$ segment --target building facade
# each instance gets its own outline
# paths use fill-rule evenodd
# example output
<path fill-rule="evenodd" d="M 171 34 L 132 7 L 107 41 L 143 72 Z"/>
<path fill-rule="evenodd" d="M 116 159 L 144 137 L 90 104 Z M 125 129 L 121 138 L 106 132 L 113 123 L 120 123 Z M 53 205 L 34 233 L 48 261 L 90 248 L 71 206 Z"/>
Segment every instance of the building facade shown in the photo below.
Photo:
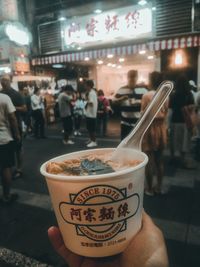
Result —
<path fill-rule="evenodd" d="M 164 1 L 160 0 L 150 1 L 143 1 L 143 5 L 138 1 L 95 1 L 76 1 L 77 6 L 71 1 L 62 1 L 62 6 L 59 1 L 54 1 L 53 5 L 47 0 L 40 4 L 39 1 L 35 0 L 35 6 L 30 8 L 35 12 L 26 12 L 33 14 L 32 19 L 34 22 L 34 48 L 33 52 L 32 65 L 35 70 L 52 70 L 58 68 L 57 72 L 62 73 L 64 77 L 68 72 L 73 70 L 78 73 L 74 77 L 82 78 L 84 72 L 97 81 L 97 87 L 102 88 L 109 94 L 113 94 L 116 88 L 117 88 L 126 82 L 126 72 L 132 68 L 139 70 L 139 83 L 148 83 L 148 73 L 154 70 L 163 71 L 174 79 L 180 73 L 185 73 L 188 77 L 200 85 L 200 35 L 200 22 L 199 18 L 200 6 L 200 0 L 168 0 Z"/>

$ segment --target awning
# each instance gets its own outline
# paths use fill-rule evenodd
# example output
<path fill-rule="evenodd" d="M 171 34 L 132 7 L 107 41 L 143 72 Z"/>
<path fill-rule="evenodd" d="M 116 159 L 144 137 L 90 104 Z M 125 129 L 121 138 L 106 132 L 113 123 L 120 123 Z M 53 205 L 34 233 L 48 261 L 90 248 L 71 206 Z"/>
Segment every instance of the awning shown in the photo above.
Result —
<path fill-rule="evenodd" d="M 70 53 L 61 53 L 53 55 L 48 55 L 37 57 L 32 59 L 32 65 L 35 66 L 42 65 L 46 65 L 62 63 L 66 63 L 82 61 L 87 57 L 91 59 L 95 59 L 106 58 L 109 54 L 113 54 L 115 56 L 126 56 L 136 54 L 141 50 L 145 50 L 154 52 L 155 51 L 184 48 L 195 47 L 200 46 L 200 35 L 193 35 L 189 36 L 177 37 L 167 39 L 159 40 L 152 41 L 140 44 L 137 44 L 122 46 L 111 48 L 99 49 L 87 51 L 83 51 Z"/>

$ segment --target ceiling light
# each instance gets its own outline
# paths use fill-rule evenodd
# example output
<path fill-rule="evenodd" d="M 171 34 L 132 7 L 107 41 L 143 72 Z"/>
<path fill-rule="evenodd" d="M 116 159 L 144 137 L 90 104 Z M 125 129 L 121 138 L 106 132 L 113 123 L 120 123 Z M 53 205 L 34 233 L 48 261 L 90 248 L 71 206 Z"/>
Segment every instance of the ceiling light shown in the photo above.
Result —
<path fill-rule="evenodd" d="M 152 55 L 150 55 L 147 57 L 149 60 L 154 59 L 154 56 Z"/>
<path fill-rule="evenodd" d="M 51 66 L 54 68 L 63 68 L 65 66 L 61 64 L 55 64 Z"/>
<path fill-rule="evenodd" d="M 104 63 L 103 62 L 102 60 L 98 60 L 98 62 L 96 62 L 100 65 Z"/>
<path fill-rule="evenodd" d="M 80 82 L 83 82 L 83 78 L 81 76 L 79 79 Z"/>
<path fill-rule="evenodd" d="M 75 26 L 77 24 L 74 22 L 73 21 L 72 26 Z"/>
<path fill-rule="evenodd" d="M 119 58 L 119 62 L 124 62 L 126 60 L 123 58 Z"/>
<path fill-rule="evenodd" d="M 112 63 L 108 63 L 107 66 L 110 67 L 112 66 Z"/>
<path fill-rule="evenodd" d="M 183 63 L 183 57 L 181 53 L 176 53 L 175 58 L 175 65 L 182 65 Z"/>
<path fill-rule="evenodd" d="M 86 58 L 83 60 L 88 61 L 91 59 L 89 57 L 84 57 Z"/>
<path fill-rule="evenodd" d="M 108 53 L 107 58 L 113 58 L 115 56 L 113 54 L 109 54 Z"/>
<path fill-rule="evenodd" d="M 121 69 L 122 67 L 123 66 L 119 65 L 118 64 L 117 69 Z"/>
<path fill-rule="evenodd" d="M 77 50 L 81 50 L 82 48 L 83 47 L 78 47 Z"/>
<path fill-rule="evenodd" d="M 65 17 L 61 17 L 57 19 L 60 21 L 65 21 L 67 19 Z"/>
<path fill-rule="evenodd" d="M 98 9 L 94 10 L 94 13 L 97 14 L 101 14 L 102 12 L 102 10 L 101 9 Z"/>
<path fill-rule="evenodd" d="M 147 1 L 145 0 L 141 0 L 137 3 L 142 6 L 143 6 L 147 4 Z"/>
<path fill-rule="evenodd" d="M 115 68 L 116 66 L 116 64 L 112 64 L 112 67 Z"/>
<path fill-rule="evenodd" d="M 152 11 L 156 11 L 156 7 L 152 7 Z"/>
<path fill-rule="evenodd" d="M 146 53 L 146 50 L 141 50 L 140 49 L 139 54 L 141 54 L 141 55 Z"/>
<path fill-rule="evenodd" d="M 11 68 L 7 66 L 2 66 L 1 68 L 0 66 L 0 71 L 7 73 L 10 73 L 11 72 Z"/>

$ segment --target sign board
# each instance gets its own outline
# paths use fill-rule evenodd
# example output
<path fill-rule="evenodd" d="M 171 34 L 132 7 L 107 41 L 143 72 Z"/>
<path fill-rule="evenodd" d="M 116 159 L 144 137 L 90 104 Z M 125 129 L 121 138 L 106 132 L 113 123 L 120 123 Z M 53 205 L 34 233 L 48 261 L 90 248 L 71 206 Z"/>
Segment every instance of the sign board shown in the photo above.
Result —
<path fill-rule="evenodd" d="M 152 37 L 152 11 L 149 6 L 142 8 L 138 6 L 130 6 L 102 13 L 98 15 L 90 15 L 76 18 L 68 20 L 65 23 L 63 35 L 66 48 L 83 47 L 95 46 L 96 45 L 123 41 L 137 38 Z"/>

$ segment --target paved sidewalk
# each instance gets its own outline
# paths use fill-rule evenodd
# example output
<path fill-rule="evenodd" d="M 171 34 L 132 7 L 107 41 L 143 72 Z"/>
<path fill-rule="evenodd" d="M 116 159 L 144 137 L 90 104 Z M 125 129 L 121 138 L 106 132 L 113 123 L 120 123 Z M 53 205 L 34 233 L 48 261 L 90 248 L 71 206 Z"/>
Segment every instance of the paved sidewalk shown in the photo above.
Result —
<path fill-rule="evenodd" d="M 0 267 L 29 266 L 36 266 L 41 267 L 46 266 L 63 267 L 67 265 L 56 255 L 51 246 L 47 237 L 47 230 L 49 226 L 56 224 L 56 220 L 53 212 L 45 182 L 39 171 L 39 166 L 46 160 L 57 155 L 83 149 L 85 149 L 86 136 L 76 139 L 76 146 L 63 146 L 60 137 L 60 129 L 51 127 L 49 133 L 50 137 L 45 140 L 35 140 L 28 138 L 24 143 L 24 158 L 25 158 L 23 179 L 15 181 L 13 184 L 14 189 L 20 196 L 19 200 L 11 206 L 7 207 L 0 205 Z M 145 196 L 144 201 L 144 207 L 163 231 L 165 236 L 170 260 L 170 266 L 175 267 L 196 267 L 200 266 L 200 175 L 200 166 L 195 170 L 184 170 L 171 165 L 169 162 L 169 158 L 166 153 L 165 158 L 165 187 L 169 190 L 168 194 L 161 196 L 149 197 Z M 119 141 L 116 133 L 114 137 L 100 138 L 98 141 L 100 147 L 113 147 L 117 145 Z"/>

